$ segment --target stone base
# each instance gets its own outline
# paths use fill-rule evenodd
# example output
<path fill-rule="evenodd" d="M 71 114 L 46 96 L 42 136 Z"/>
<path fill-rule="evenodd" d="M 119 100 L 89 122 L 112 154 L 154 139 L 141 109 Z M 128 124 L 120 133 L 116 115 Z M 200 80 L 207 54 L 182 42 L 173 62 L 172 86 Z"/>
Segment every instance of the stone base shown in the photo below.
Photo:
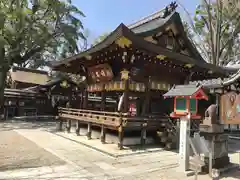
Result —
<path fill-rule="evenodd" d="M 211 133 L 223 133 L 224 131 L 224 126 L 220 124 L 212 124 L 210 125 L 200 124 L 199 127 L 200 132 Z"/>
<path fill-rule="evenodd" d="M 213 169 L 217 169 L 226 168 L 224 167 L 229 166 L 230 162 L 230 160 L 228 156 L 226 156 L 219 158 L 215 159 L 214 158 L 212 162 L 213 164 Z M 204 161 L 206 165 L 202 167 L 202 172 L 204 172 L 208 173 L 209 171 L 209 159 L 208 157 L 204 157 Z"/>

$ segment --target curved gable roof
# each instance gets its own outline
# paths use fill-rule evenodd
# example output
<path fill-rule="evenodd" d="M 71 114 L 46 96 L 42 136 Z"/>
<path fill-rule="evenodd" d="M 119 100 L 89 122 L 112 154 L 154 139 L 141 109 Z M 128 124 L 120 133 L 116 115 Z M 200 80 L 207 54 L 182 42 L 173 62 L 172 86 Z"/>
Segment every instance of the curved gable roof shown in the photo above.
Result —
<path fill-rule="evenodd" d="M 188 56 L 181 54 L 173 52 L 171 50 L 164 48 L 152 43 L 145 40 L 142 37 L 138 36 L 126 26 L 124 24 L 120 24 L 112 33 L 101 42 L 98 44 L 92 47 L 86 51 L 76 55 L 70 57 L 65 59 L 65 60 L 58 62 L 57 62 L 53 65 L 53 69 L 57 70 L 57 67 L 65 64 L 65 65 L 77 60 L 78 61 L 83 64 L 86 59 L 87 56 L 92 54 L 93 53 L 100 51 L 114 43 L 117 40 L 122 37 L 124 37 L 130 40 L 134 46 L 135 46 L 141 49 L 146 50 L 155 54 L 159 54 L 164 55 L 172 59 L 174 59 L 183 63 L 189 64 L 193 64 L 203 68 L 219 72 L 220 73 L 224 73 L 225 75 L 226 71 L 222 68 L 205 62 L 205 61 L 201 62 L 194 59 Z"/>

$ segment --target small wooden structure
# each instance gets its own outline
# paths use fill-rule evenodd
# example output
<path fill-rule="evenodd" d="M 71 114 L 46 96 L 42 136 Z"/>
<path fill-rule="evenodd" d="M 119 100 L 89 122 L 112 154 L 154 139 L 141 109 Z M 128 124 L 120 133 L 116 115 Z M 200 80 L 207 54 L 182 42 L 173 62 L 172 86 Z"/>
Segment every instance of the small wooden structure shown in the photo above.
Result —
<path fill-rule="evenodd" d="M 201 117 L 202 116 L 198 115 L 198 100 L 199 100 L 203 99 L 208 100 L 208 97 L 204 92 L 202 88 L 202 86 L 194 85 L 176 85 L 165 94 L 163 95 L 165 98 L 169 98 L 173 97 L 174 99 L 174 112 L 173 112 L 169 115 L 173 118 L 179 118 L 183 116 L 187 116 L 189 114 L 191 115 L 191 119 L 200 119 Z"/>
<path fill-rule="evenodd" d="M 47 115 L 49 110 L 50 112 L 51 110 L 51 106 L 50 102 L 47 97 L 43 94 L 35 93 L 37 92 L 27 90 L 11 89 L 5 89 L 4 94 L 4 110 L 5 118 L 10 118 L 16 116 L 28 116 Z"/>
<path fill-rule="evenodd" d="M 163 122 L 167 122 L 169 117 L 164 114 L 170 110 L 170 106 L 166 105 L 162 95 L 168 91 L 174 84 L 182 84 L 191 80 L 199 80 L 216 77 L 225 77 L 228 71 L 220 67 L 206 63 L 188 39 L 183 27 L 180 16 L 175 10 L 177 4 L 171 4 L 164 9 L 128 26 L 121 24 L 103 41 L 84 52 L 55 63 L 53 67 L 54 70 L 78 74 L 86 77 L 86 86 L 82 91 L 84 99 L 80 110 L 76 109 L 68 109 L 60 108 L 59 115 L 61 120 L 78 120 L 78 123 L 87 123 L 89 128 L 89 133 L 92 125 L 101 126 L 103 134 L 106 128 L 117 130 L 119 134 L 119 147 L 122 148 L 124 131 L 141 130 L 141 142 L 144 143 L 146 138 L 146 130 L 157 131 Z M 98 95 L 102 97 L 101 106 L 99 110 L 95 109 L 89 110 L 88 101 L 88 94 Z M 106 112 L 106 97 L 110 97 L 118 102 L 118 112 Z M 109 119 L 113 119 L 111 124 Z M 166 128 L 171 128 L 171 125 Z M 131 112 L 136 110 L 133 114 Z"/>
<path fill-rule="evenodd" d="M 218 118 L 220 118 L 223 122 L 221 123 L 223 123 L 230 126 L 231 125 L 235 125 L 233 126 L 240 124 L 240 102 L 239 98 L 240 98 L 239 94 L 240 88 L 240 70 L 233 75 L 226 78 L 221 79 L 221 78 L 202 81 L 194 81 L 190 83 L 193 84 L 200 84 L 204 87 L 203 88 L 207 89 L 216 96 L 216 104 L 219 106 L 218 111 Z"/>
<path fill-rule="evenodd" d="M 24 68 L 17 67 L 13 67 L 9 73 L 8 82 L 9 83 L 11 88 L 16 89 L 22 89 L 38 85 L 42 85 L 46 83 L 49 79 L 48 72 L 34 69 Z"/>

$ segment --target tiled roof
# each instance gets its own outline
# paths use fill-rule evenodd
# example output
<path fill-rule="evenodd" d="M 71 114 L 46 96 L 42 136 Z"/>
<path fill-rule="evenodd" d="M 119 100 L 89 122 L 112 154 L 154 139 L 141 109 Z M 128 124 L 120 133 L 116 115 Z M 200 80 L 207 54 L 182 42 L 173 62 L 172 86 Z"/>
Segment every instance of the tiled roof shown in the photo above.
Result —
<path fill-rule="evenodd" d="M 32 84 L 41 85 L 45 84 L 49 79 L 47 72 L 39 71 L 37 70 L 33 70 L 25 68 L 14 68 L 10 74 L 12 81 L 26 83 Z"/>
<path fill-rule="evenodd" d="M 173 88 L 168 91 L 168 92 L 163 95 L 164 97 L 168 97 L 183 96 L 190 96 L 197 92 L 201 86 L 195 85 L 175 85 L 177 86 L 173 86 Z"/>

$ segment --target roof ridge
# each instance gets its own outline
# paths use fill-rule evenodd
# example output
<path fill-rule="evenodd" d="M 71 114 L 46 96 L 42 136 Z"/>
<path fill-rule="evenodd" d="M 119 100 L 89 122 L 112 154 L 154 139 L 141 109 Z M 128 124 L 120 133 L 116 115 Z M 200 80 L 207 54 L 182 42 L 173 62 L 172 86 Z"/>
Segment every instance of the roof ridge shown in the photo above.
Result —
<path fill-rule="evenodd" d="M 13 66 L 12 68 L 12 72 L 19 71 L 27 72 L 39 74 L 48 75 L 48 72 L 47 71 L 30 68 L 27 68 L 23 67 Z"/>
<path fill-rule="evenodd" d="M 165 9 L 160 9 L 162 10 L 159 10 L 149 15 L 142 18 L 141 18 L 133 23 L 132 23 L 127 26 L 130 30 L 131 29 L 135 28 L 143 24 L 158 18 L 161 18 L 162 17 L 162 13 L 163 13 Z"/>

